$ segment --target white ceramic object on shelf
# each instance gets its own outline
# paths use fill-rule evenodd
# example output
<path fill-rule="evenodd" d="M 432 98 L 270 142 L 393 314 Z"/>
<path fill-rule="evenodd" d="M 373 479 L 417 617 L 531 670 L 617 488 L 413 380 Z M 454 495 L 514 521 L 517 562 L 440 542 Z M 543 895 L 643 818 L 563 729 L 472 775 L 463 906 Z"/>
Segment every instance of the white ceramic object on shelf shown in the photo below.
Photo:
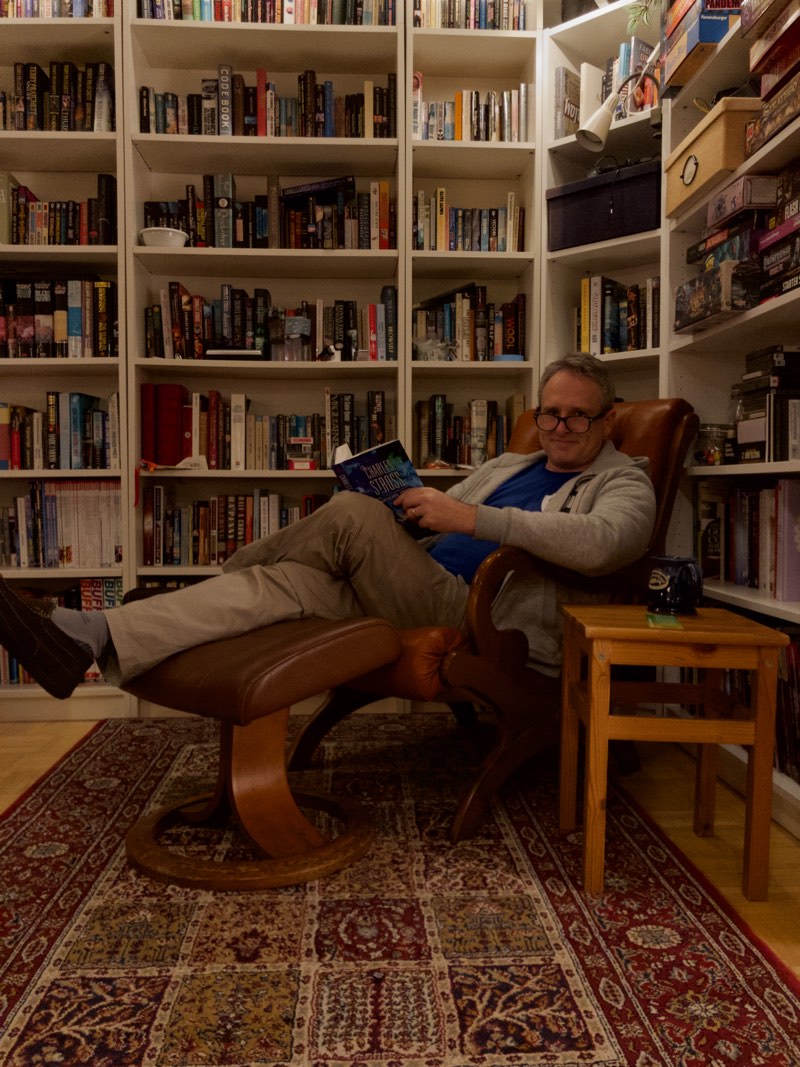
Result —
<path fill-rule="evenodd" d="M 188 239 L 188 234 L 181 230 L 165 227 L 150 227 L 141 229 L 139 233 L 142 244 L 153 247 L 159 246 L 164 247 L 183 247 Z"/>

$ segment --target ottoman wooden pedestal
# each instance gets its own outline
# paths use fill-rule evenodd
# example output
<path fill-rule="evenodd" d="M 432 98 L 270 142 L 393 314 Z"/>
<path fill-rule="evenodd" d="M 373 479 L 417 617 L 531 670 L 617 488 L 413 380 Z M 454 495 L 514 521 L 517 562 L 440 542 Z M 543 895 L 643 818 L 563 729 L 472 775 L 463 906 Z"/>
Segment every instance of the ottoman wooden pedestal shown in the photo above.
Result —
<path fill-rule="evenodd" d="M 652 741 L 695 742 L 699 745 L 696 782 L 694 830 L 700 836 L 713 834 L 718 744 L 737 744 L 748 748 L 746 796 L 743 891 L 749 900 L 767 899 L 778 649 L 788 643 L 787 635 L 722 609 L 700 608 L 695 616 L 679 616 L 676 628 L 649 625 L 644 606 L 624 605 L 564 606 L 565 624 L 563 649 L 560 805 L 560 826 L 568 831 L 576 825 L 576 807 L 579 722 L 586 730 L 584 813 L 584 889 L 595 896 L 603 889 L 608 743 L 613 739 Z M 696 683 L 611 682 L 611 670 L 614 665 L 700 668 L 702 678 Z M 722 669 L 737 668 L 752 671 L 752 697 L 750 706 L 734 705 L 721 688 Z M 697 707 L 697 716 L 625 714 L 611 714 L 618 706 L 662 703 Z"/>
<path fill-rule="evenodd" d="M 146 815 L 133 826 L 126 840 L 127 857 L 134 866 L 158 880 L 184 885 L 220 889 L 260 889 L 306 882 L 337 870 L 361 857 L 369 847 L 373 833 L 362 809 L 352 800 L 291 792 L 286 775 L 287 731 L 290 705 L 344 683 L 396 659 L 402 648 L 396 629 L 382 619 L 356 619 L 332 622 L 308 618 L 280 623 L 234 638 L 213 642 L 176 654 L 123 687 L 130 693 L 163 706 L 220 720 L 221 736 L 218 776 L 214 792 Z M 163 830 L 179 821 L 197 824 L 217 822 L 231 814 L 265 858 L 251 861 L 227 862 L 169 851 L 157 841 Z M 324 810 L 344 821 L 344 829 L 332 840 L 326 840 L 300 810 L 300 806 Z"/>

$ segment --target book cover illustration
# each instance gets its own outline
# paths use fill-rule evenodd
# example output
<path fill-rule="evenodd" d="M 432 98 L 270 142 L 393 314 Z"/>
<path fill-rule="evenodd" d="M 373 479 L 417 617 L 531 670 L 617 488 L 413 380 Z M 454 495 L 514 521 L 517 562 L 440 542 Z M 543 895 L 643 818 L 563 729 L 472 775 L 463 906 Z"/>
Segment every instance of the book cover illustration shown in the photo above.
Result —
<path fill-rule="evenodd" d="M 348 446 L 339 446 L 334 453 L 333 471 L 344 489 L 373 496 L 391 507 L 400 522 L 406 519 L 401 507 L 395 507 L 393 502 L 406 489 L 424 485 L 400 440 L 394 439 L 352 455 Z"/>

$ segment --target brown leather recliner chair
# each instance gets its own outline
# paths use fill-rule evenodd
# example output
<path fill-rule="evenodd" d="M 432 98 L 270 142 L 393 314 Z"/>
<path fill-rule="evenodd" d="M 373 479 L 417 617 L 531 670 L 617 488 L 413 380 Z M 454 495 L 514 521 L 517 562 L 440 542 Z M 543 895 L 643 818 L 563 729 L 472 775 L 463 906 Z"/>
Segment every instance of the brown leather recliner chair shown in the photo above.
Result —
<path fill-rule="evenodd" d="M 449 704 L 461 719 L 474 704 L 493 711 L 496 724 L 495 742 L 486 755 L 474 781 L 467 783 L 454 815 L 449 835 L 454 842 L 475 834 L 490 799 L 513 772 L 526 761 L 557 742 L 561 679 L 546 676 L 527 666 L 527 642 L 521 631 L 497 629 L 492 622 L 491 605 L 509 573 L 523 569 L 536 571 L 562 585 L 562 602 L 601 598 L 611 602 L 636 601 L 645 590 L 650 556 L 664 552 L 666 536 L 686 454 L 697 432 L 699 419 L 685 399 L 673 398 L 615 404 L 610 439 L 619 450 L 633 456 L 648 456 L 657 502 L 656 520 L 647 552 L 638 563 L 607 576 L 592 578 L 545 564 L 524 550 L 503 546 L 486 558 L 472 583 L 467 611 L 467 634 L 440 626 L 400 631 L 404 649 L 398 659 L 334 690 L 297 739 L 289 759 L 289 769 L 307 768 L 318 745 L 331 728 L 349 713 L 385 696 Z M 517 421 L 508 450 L 527 454 L 540 447 L 533 411 L 527 411 Z"/>

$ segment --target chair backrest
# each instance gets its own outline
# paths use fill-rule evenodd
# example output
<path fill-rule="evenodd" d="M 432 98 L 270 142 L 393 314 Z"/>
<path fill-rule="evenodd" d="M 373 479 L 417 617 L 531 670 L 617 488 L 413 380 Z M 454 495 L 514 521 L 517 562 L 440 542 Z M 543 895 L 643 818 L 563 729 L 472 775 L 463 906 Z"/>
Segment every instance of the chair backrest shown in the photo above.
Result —
<path fill-rule="evenodd" d="M 649 461 L 649 473 L 654 486 L 657 504 L 656 519 L 648 552 L 658 554 L 664 551 L 667 531 L 687 451 L 697 433 L 699 420 L 691 405 L 681 398 L 666 398 L 641 401 L 621 402 L 614 405 L 612 425 L 609 438 L 618 450 L 632 456 L 646 456 Z M 509 451 L 524 453 L 535 451 L 540 447 L 538 430 L 531 409 L 522 414 L 515 425 L 508 447 Z"/>

